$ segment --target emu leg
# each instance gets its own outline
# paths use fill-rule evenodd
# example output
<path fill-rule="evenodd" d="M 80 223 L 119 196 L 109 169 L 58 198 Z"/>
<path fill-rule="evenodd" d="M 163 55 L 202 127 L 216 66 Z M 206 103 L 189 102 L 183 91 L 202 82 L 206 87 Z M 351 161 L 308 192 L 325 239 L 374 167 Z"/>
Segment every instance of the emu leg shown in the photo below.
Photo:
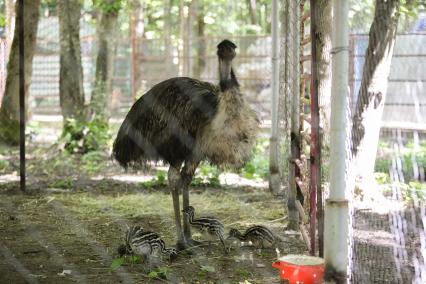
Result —
<path fill-rule="evenodd" d="M 225 241 L 222 234 L 218 234 L 218 236 L 223 246 L 224 250 L 224 255 L 227 255 L 228 253 L 228 248 L 226 246 Z"/>
<path fill-rule="evenodd" d="M 183 207 L 184 209 L 188 208 L 190 204 L 189 201 L 189 186 L 195 173 L 197 167 L 200 162 L 190 161 L 191 162 L 186 161 L 184 166 L 181 172 L 182 182 Z M 200 245 L 200 242 L 193 240 L 192 237 L 190 227 L 189 220 L 186 215 L 184 215 L 183 226 L 183 230 L 185 239 L 189 246 L 195 246 Z"/>
<path fill-rule="evenodd" d="M 184 237 L 182 228 L 180 211 L 179 190 L 178 186 L 180 179 L 180 177 L 179 170 L 175 167 L 170 166 L 168 173 L 168 176 L 169 184 L 171 187 L 171 191 L 173 202 L 174 213 L 175 217 L 175 221 L 177 236 L 177 249 L 179 250 L 186 249 L 187 245 Z"/>

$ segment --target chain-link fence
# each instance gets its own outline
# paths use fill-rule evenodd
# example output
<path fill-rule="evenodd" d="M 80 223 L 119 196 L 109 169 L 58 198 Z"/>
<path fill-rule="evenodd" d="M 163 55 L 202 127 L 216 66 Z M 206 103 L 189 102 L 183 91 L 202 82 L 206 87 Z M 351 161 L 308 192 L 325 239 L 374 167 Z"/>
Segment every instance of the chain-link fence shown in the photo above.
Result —
<path fill-rule="evenodd" d="M 355 192 L 355 205 L 353 213 L 352 283 L 426 283 L 426 212 L 425 208 L 426 188 L 424 183 L 426 174 L 426 124 L 424 116 L 426 112 L 426 35 L 422 33 L 397 35 L 384 110 L 376 170 L 379 186 L 368 192 Z M 139 95 L 157 83 L 172 76 L 193 76 L 211 82 L 217 81 L 217 71 L 216 44 L 223 38 L 217 37 L 208 37 L 193 39 L 193 46 L 188 56 L 184 56 L 179 48 L 178 40 L 172 41 L 171 56 L 166 56 L 165 39 L 144 39 L 139 42 L 137 51 L 138 85 Z M 55 17 L 41 18 L 30 92 L 30 111 L 37 120 L 37 115 L 59 115 L 59 59 L 58 22 Z M 235 67 L 242 89 L 267 126 L 270 117 L 271 69 L 270 65 L 271 41 L 270 36 L 234 36 L 228 37 L 238 45 Z M 298 18 L 292 15 L 292 25 L 287 27 L 288 33 L 282 34 L 281 59 L 285 61 L 288 69 L 281 69 L 280 91 L 282 95 L 280 105 L 281 143 L 290 144 L 290 106 L 301 109 L 291 102 L 292 95 L 306 92 L 304 87 L 301 91 L 299 82 L 307 74 L 301 74 L 299 60 L 304 58 L 300 51 Z M 117 110 L 114 115 L 121 120 L 133 102 L 132 93 L 132 81 L 130 39 L 125 37 L 119 40 L 114 61 L 114 74 L 111 107 Z M 355 108 L 361 80 L 368 35 L 352 35 L 350 39 L 350 52 L 349 81 L 351 109 Z M 96 44 L 94 28 L 82 21 L 81 28 L 81 43 L 86 99 L 90 99 L 92 84 L 94 80 Z M 6 63 L 6 43 L 0 42 L 0 94 L 4 91 Z M 288 11 L 300 11 L 297 1 L 289 1 L 293 6 Z M 205 46 L 203 54 L 199 54 L 199 45 Z M 306 60 L 305 68 L 311 67 Z M 191 66 L 184 71 L 186 63 Z M 281 149 L 288 153 L 290 149 Z"/>

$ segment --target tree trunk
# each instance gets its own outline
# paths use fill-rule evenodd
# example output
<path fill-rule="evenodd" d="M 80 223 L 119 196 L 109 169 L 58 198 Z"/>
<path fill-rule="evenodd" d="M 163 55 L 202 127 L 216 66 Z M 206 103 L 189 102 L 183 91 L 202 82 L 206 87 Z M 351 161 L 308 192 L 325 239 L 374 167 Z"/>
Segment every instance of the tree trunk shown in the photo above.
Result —
<path fill-rule="evenodd" d="M 6 24 L 6 44 L 7 48 L 6 59 L 9 55 L 9 54 L 11 47 L 14 33 L 15 23 L 15 4 L 16 0 L 6 0 L 5 3 Z"/>
<path fill-rule="evenodd" d="M 171 38 L 171 24 L 172 26 L 171 19 L 171 13 L 172 1 L 170 0 L 164 0 L 164 31 L 163 35 L 165 48 L 165 54 L 164 58 L 165 60 L 166 74 L 166 78 L 169 78 L 171 75 L 173 63 L 172 49 Z"/>
<path fill-rule="evenodd" d="M 19 142 L 19 62 L 20 58 L 19 51 L 19 37 L 18 35 L 20 18 L 19 20 L 17 16 L 15 26 L 17 27 L 14 32 L 15 33 L 12 44 L 7 69 L 7 74 L 5 92 L 2 101 L 2 106 L 0 110 L 0 140 L 9 145 L 17 145 Z M 25 87 L 26 101 L 28 97 L 28 92 L 32 74 L 32 62 L 35 50 L 37 31 L 39 16 L 39 10 L 40 0 L 24 0 L 25 9 L 24 10 L 24 43 L 25 51 L 24 55 L 25 73 Z M 18 1 L 15 8 L 20 9 Z"/>
<path fill-rule="evenodd" d="M 376 0 L 374 19 L 369 32 L 369 43 L 366 53 L 362 80 L 355 112 L 353 119 L 352 136 L 352 149 L 355 161 L 357 165 L 357 175 L 361 180 L 361 187 L 367 186 L 372 180 L 372 175 L 374 171 L 374 166 L 378 143 L 382 116 L 387 88 L 387 82 L 390 71 L 390 67 L 396 35 L 399 12 L 400 0 Z"/>
<path fill-rule="evenodd" d="M 185 11 L 185 7 L 184 0 L 180 0 L 179 3 L 179 37 L 180 35 L 178 52 L 179 58 L 179 76 L 184 76 L 185 72 L 186 65 L 185 54 L 185 16 L 186 18 Z"/>
<path fill-rule="evenodd" d="M 107 124 L 110 113 L 109 112 L 109 104 L 111 96 L 111 91 L 113 72 L 114 54 L 116 43 L 119 10 L 119 8 L 109 9 L 105 10 L 101 8 L 97 25 L 98 51 L 96 62 L 95 80 L 90 103 L 91 113 L 92 119 L 97 119 Z M 104 5 L 112 5 L 118 0 L 110 0 Z"/>
<path fill-rule="evenodd" d="M 330 55 L 331 47 L 332 8 L 332 1 L 328 0 L 314 0 L 315 4 L 310 6 L 314 14 L 311 20 L 312 23 L 315 18 L 313 41 L 315 52 L 314 58 L 316 67 L 312 73 L 316 81 L 312 87 L 317 89 L 317 93 L 319 101 L 320 121 L 320 132 L 317 138 L 320 142 L 321 151 L 319 174 L 317 171 L 317 177 L 321 180 L 320 185 L 324 184 L 328 178 L 329 160 L 330 130 L 331 96 L 331 59 Z M 322 206 L 323 202 L 322 187 L 320 186 L 317 190 L 317 200 L 318 208 L 317 212 L 318 228 L 318 238 L 319 256 L 323 256 L 323 217 Z"/>
<path fill-rule="evenodd" d="M 193 25 L 198 4 L 198 0 L 191 0 L 190 4 L 189 5 L 189 10 L 188 14 L 186 18 L 186 25 L 185 30 L 186 32 L 184 40 L 184 52 L 185 62 L 184 75 L 189 77 L 193 76 L 192 72 L 193 62 L 192 54 L 193 38 Z"/>
<path fill-rule="evenodd" d="M 81 60 L 81 55 L 80 38 L 79 34 L 80 30 L 80 17 L 81 5 L 79 0 L 58 0 L 58 13 L 60 33 L 60 104 L 65 124 L 67 119 L 85 120 L 85 115 L 84 92 L 83 83 L 83 72 Z"/>
<path fill-rule="evenodd" d="M 257 14 L 256 7 L 257 5 L 256 0 L 246 0 L 247 2 L 249 13 L 252 26 L 253 25 L 257 25 Z"/>
<path fill-rule="evenodd" d="M 198 47 L 197 50 L 197 63 L 195 67 L 196 68 L 194 74 L 195 78 L 201 78 L 204 69 L 206 64 L 206 53 L 205 32 L 204 11 L 204 9 L 202 1 L 199 5 L 197 15 L 197 29 L 198 27 L 197 34 Z"/>
<path fill-rule="evenodd" d="M 140 63 L 139 49 L 141 41 L 143 38 L 144 31 L 143 12 L 143 8 L 141 4 L 140 0 L 132 0 L 131 4 L 130 19 L 130 23 L 129 32 L 130 32 L 132 60 L 131 64 L 132 68 L 131 74 L 131 89 L 132 97 L 133 101 L 136 101 L 137 93 L 139 89 L 140 85 Z"/>

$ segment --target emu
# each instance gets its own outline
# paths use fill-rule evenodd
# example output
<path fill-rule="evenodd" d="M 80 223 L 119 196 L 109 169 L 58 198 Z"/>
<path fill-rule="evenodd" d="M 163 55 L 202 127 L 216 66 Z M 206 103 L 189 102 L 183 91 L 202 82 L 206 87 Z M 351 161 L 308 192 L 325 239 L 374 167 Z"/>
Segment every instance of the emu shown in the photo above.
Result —
<path fill-rule="evenodd" d="M 182 227 L 179 196 L 180 188 L 182 192 L 182 205 L 184 210 L 190 206 L 188 188 L 199 163 L 204 160 L 220 167 L 241 168 L 249 158 L 255 143 L 259 127 L 259 121 L 255 112 L 251 109 L 240 91 L 238 82 L 232 67 L 232 61 L 236 55 L 235 50 L 237 46 L 229 40 L 223 40 L 217 47 L 220 80 L 218 85 L 186 77 L 172 78 L 159 83 L 153 87 L 134 103 L 123 122 L 119 130 L 113 146 L 113 156 L 124 168 L 153 161 L 162 161 L 169 164 L 168 179 L 173 201 L 177 238 L 177 249 L 186 249 L 197 243 L 191 237 L 190 226 L 188 218 L 184 218 Z"/>

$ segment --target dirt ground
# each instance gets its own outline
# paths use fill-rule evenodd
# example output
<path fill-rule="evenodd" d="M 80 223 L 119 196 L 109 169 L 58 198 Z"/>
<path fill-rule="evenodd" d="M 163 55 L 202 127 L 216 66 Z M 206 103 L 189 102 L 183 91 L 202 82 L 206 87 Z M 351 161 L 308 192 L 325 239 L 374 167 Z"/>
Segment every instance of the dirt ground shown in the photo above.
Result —
<path fill-rule="evenodd" d="M 110 266 L 117 255 L 116 251 L 124 236 L 127 226 L 138 224 L 157 232 L 163 237 L 168 245 L 173 245 L 175 232 L 172 216 L 171 199 L 166 187 L 147 189 L 137 184 L 127 183 L 104 179 L 96 181 L 90 180 L 75 182 L 71 188 L 64 189 L 52 188 L 40 181 L 30 184 L 28 193 L 24 195 L 19 192 L 18 182 L 4 183 L 0 184 L 0 252 L 3 256 L 0 261 L 0 283 L 131 283 L 279 283 L 278 273 L 270 264 L 278 258 L 274 249 L 257 250 L 233 244 L 229 255 L 224 256 L 219 244 L 214 245 L 214 254 L 206 257 L 206 248 L 197 249 L 194 255 L 180 254 L 177 260 L 170 264 L 162 262 L 162 269 L 167 271 L 167 279 L 150 279 L 147 268 L 141 263 L 123 265 L 114 271 Z M 192 205 L 203 215 L 214 215 L 223 221 L 228 229 L 232 226 L 241 229 L 252 224 L 265 224 L 284 240 L 278 244 L 281 254 L 296 253 L 305 253 L 305 244 L 297 237 L 284 235 L 284 222 L 279 220 L 284 214 L 282 200 L 275 199 L 264 189 L 246 187 L 242 188 L 218 188 L 198 187 L 191 190 Z"/>
<path fill-rule="evenodd" d="M 181 253 L 174 263 L 162 262 L 159 267 L 165 277 L 156 280 L 144 264 L 127 262 L 114 270 L 110 266 L 118 259 L 117 247 L 121 244 L 128 226 L 138 225 L 160 234 L 168 246 L 173 246 L 176 240 L 171 197 L 166 185 L 152 185 L 143 182 L 156 177 L 156 169 L 146 172 L 125 172 L 112 162 L 108 155 L 90 163 L 83 164 L 58 154 L 57 148 L 37 146 L 28 150 L 27 161 L 28 190 L 26 194 L 20 193 L 17 178 L 19 164 L 17 150 L 0 150 L 0 159 L 7 160 L 6 167 L 0 168 L 0 283 L 248 283 L 279 283 L 279 272 L 270 266 L 277 258 L 277 252 L 273 249 L 258 250 L 229 242 L 231 249 L 229 255 L 225 256 L 219 243 L 215 243 L 212 255 L 208 255 L 206 246 L 195 249 L 192 255 Z M 353 269 L 350 283 L 422 283 L 426 272 L 424 262 L 424 204 L 414 207 L 407 207 L 396 200 L 383 199 L 364 206 L 356 207 L 354 213 L 352 253 Z M 227 231 L 231 228 L 243 229 L 256 224 L 267 225 L 282 241 L 277 244 L 280 254 L 307 254 L 306 247 L 299 236 L 285 234 L 286 207 L 282 198 L 273 197 L 268 191 L 266 181 L 242 181 L 234 174 L 237 182 L 203 186 L 191 186 L 190 199 L 196 210 L 196 216 L 215 216 L 224 223 Z M 388 209 L 380 213 L 376 212 L 378 205 Z M 199 235 L 194 234 L 194 238 L 202 240 Z"/>

